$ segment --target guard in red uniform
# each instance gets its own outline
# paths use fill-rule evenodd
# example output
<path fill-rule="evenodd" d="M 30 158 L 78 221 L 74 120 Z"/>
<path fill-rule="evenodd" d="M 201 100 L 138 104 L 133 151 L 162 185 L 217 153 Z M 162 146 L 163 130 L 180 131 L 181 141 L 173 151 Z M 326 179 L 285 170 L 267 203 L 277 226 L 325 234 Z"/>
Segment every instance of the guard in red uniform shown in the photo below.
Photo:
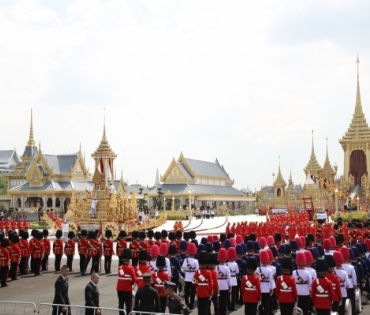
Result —
<path fill-rule="evenodd" d="M 118 279 L 116 288 L 118 296 L 119 303 L 118 304 L 118 308 L 122 310 L 125 306 L 126 314 L 130 314 L 132 307 L 132 287 L 136 281 L 135 269 L 130 263 L 130 259 L 132 259 L 132 254 L 129 248 L 124 249 L 122 254 L 123 264 L 119 266 L 118 271 Z M 124 315 L 124 312 L 119 312 L 119 315 Z"/>
<path fill-rule="evenodd" d="M 147 233 L 148 240 L 147 241 L 148 247 L 147 251 L 148 253 L 150 252 L 150 248 L 154 245 L 155 245 L 155 240 L 153 239 L 154 235 L 154 231 L 153 230 L 149 230 Z"/>
<path fill-rule="evenodd" d="M 0 220 L 0 232 L 3 231 L 4 231 L 5 227 L 5 222 L 3 217 L 1 217 Z"/>
<path fill-rule="evenodd" d="M 27 232 L 28 232 L 29 226 L 29 222 L 28 224 L 27 218 L 24 218 L 23 223 L 23 230 Z"/>
<path fill-rule="evenodd" d="M 154 239 L 156 240 L 155 242 L 155 246 L 156 244 L 159 248 L 161 244 L 161 233 L 160 231 L 156 231 L 154 234 Z"/>
<path fill-rule="evenodd" d="M 138 254 L 139 254 L 141 250 L 144 250 L 142 249 L 148 250 L 148 244 L 146 240 L 145 239 L 146 236 L 144 231 L 140 231 L 139 234 L 139 239 Z"/>
<path fill-rule="evenodd" d="M 139 256 L 139 263 L 135 268 L 137 283 L 138 290 L 139 289 L 143 287 L 144 287 L 143 276 L 146 273 L 151 273 L 151 269 L 149 265 L 147 264 L 149 257 L 147 251 L 143 249 L 143 250 L 140 251 Z"/>
<path fill-rule="evenodd" d="M 167 296 L 164 289 L 164 282 L 166 281 L 170 281 L 170 278 L 167 272 L 163 270 L 165 268 L 166 264 L 165 258 L 162 254 L 157 257 L 156 263 L 158 270 L 158 271 L 153 272 L 151 276 L 151 281 L 152 285 L 158 292 L 158 293 L 160 300 L 160 312 L 165 313 Z"/>
<path fill-rule="evenodd" d="M 23 223 L 20 217 L 17 223 L 18 235 L 20 235 L 22 230 L 23 230 Z"/>
<path fill-rule="evenodd" d="M 293 269 L 293 262 L 291 258 L 285 257 L 284 256 L 281 267 L 282 269 L 283 275 L 277 277 L 275 294 L 280 306 L 281 314 L 293 314 L 294 305 L 297 301 L 298 296 L 296 284 L 294 277 L 290 276 Z"/>
<path fill-rule="evenodd" d="M 10 226 L 10 217 L 7 221 L 6 219 L 4 223 L 5 235 L 7 236 L 9 232 Z"/>
<path fill-rule="evenodd" d="M 78 250 L 80 258 L 80 272 L 82 276 L 85 274 L 86 270 L 86 258 L 88 243 L 87 239 L 86 241 L 87 231 L 85 230 L 81 230 L 80 237 L 80 238 L 78 241 Z"/>
<path fill-rule="evenodd" d="M 110 239 L 114 236 L 113 235 L 111 230 L 106 230 L 105 235 L 105 239 L 103 242 L 104 262 L 104 267 L 106 275 L 111 273 L 111 264 L 113 253 L 114 255 L 113 248 L 113 241 Z"/>
<path fill-rule="evenodd" d="M 21 235 L 21 239 L 19 243 L 20 248 L 21 258 L 19 266 L 20 272 L 21 275 L 25 275 L 28 274 L 28 262 L 30 254 L 30 248 L 28 240 L 29 235 L 28 232 L 24 231 L 22 231 Z"/>
<path fill-rule="evenodd" d="M 208 315 L 209 309 L 209 304 L 210 298 L 213 294 L 212 276 L 210 271 L 206 269 L 206 267 L 209 261 L 208 259 L 208 255 L 205 251 L 201 251 L 198 257 L 199 269 L 195 273 L 193 279 L 193 285 L 196 286 L 196 294 L 198 302 L 197 306 L 199 315 Z"/>
<path fill-rule="evenodd" d="M 42 233 L 43 233 L 43 240 L 42 240 L 44 248 L 44 255 L 42 259 L 42 271 L 47 271 L 48 269 L 48 259 L 50 254 L 51 248 L 50 241 L 48 238 L 49 233 L 47 229 L 44 229 Z"/>
<path fill-rule="evenodd" d="M 327 264 L 325 260 L 319 259 L 316 264 L 316 269 L 318 276 L 318 278 L 312 281 L 312 303 L 316 310 L 317 315 L 330 315 L 331 311 L 331 303 L 333 300 L 333 291 L 332 282 L 325 277 L 328 270 Z"/>
<path fill-rule="evenodd" d="M 40 275 L 41 265 L 41 261 L 44 254 L 44 248 L 42 240 L 43 238 L 43 233 L 41 232 L 37 232 L 36 236 L 37 241 L 33 247 L 31 251 L 31 257 L 33 258 L 34 262 L 34 275 L 36 276 Z"/>
<path fill-rule="evenodd" d="M 68 240 L 65 244 L 64 248 L 64 252 L 67 257 L 67 265 L 69 269 L 70 272 L 72 272 L 73 260 L 75 252 L 75 243 L 74 238 L 75 240 L 75 234 L 73 231 L 69 231 L 68 234 Z"/>
<path fill-rule="evenodd" d="M 214 309 L 214 313 L 215 315 L 219 315 L 219 306 L 218 295 L 219 291 L 218 282 L 218 274 L 216 270 L 216 266 L 218 263 L 217 257 L 217 253 L 210 253 L 209 256 L 209 270 L 211 274 L 212 278 L 212 293 L 213 293 L 211 301 L 213 303 Z M 209 314 L 212 314 L 211 310 L 211 306 L 210 304 Z"/>
<path fill-rule="evenodd" d="M 132 255 L 132 266 L 134 267 L 136 266 L 138 262 L 139 248 L 139 243 L 138 238 L 139 234 L 138 231 L 133 231 L 132 234 L 132 240 L 130 244 L 130 248 Z"/>
<path fill-rule="evenodd" d="M 89 231 L 88 236 L 87 256 L 86 265 L 85 269 L 87 269 L 89 263 L 91 259 L 92 263 L 90 271 L 90 275 L 91 274 L 98 268 L 97 262 L 98 264 L 99 254 L 99 243 L 96 239 L 94 231 Z"/>
<path fill-rule="evenodd" d="M 10 226 L 13 231 L 16 232 L 17 227 L 17 223 L 14 217 L 10 223 Z"/>
<path fill-rule="evenodd" d="M 32 256 L 31 255 L 32 250 L 34 246 L 37 242 L 36 235 L 38 231 L 34 229 L 31 231 L 31 235 L 32 237 L 30 241 L 29 240 L 30 255 L 31 259 L 30 262 L 30 266 L 31 272 L 34 272 L 34 261 Z"/>
<path fill-rule="evenodd" d="M 55 256 L 55 270 L 56 272 L 60 271 L 61 265 L 61 261 L 63 253 L 63 242 L 60 238 L 64 235 L 63 234 L 61 230 L 57 230 L 55 235 L 56 237 L 56 239 L 53 244 L 53 252 Z"/>
<path fill-rule="evenodd" d="M 19 243 L 19 236 L 16 234 L 15 233 L 12 237 L 12 244 L 10 247 L 9 245 L 11 263 L 10 274 L 12 280 L 18 280 L 17 276 L 18 266 L 21 254 L 20 252 Z"/>
<path fill-rule="evenodd" d="M 325 259 L 327 263 L 328 267 L 328 271 L 326 274 L 326 278 L 332 282 L 333 294 L 333 301 L 331 310 L 334 312 L 339 312 L 339 302 L 342 298 L 341 289 L 340 279 L 336 273 L 334 273 L 334 269 L 336 265 L 334 258 L 332 255 L 325 255 Z"/>
<path fill-rule="evenodd" d="M 257 308 L 258 302 L 260 302 L 262 298 L 261 291 L 261 287 L 260 280 L 259 276 L 255 275 L 255 271 L 257 268 L 257 262 L 255 257 L 249 257 L 246 264 L 247 274 L 241 279 L 241 290 L 243 294 L 243 299 L 245 310 L 244 308 L 245 315 L 257 314 Z"/>
<path fill-rule="evenodd" d="M 5 238 L 1 240 L 0 257 L 0 273 L 1 287 L 6 287 L 8 286 L 7 282 L 9 270 L 9 267 L 10 255 L 8 247 L 9 247 L 9 239 Z"/>
<path fill-rule="evenodd" d="M 124 249 L 127 248 L 127 243 L 125 239 L 126 235 L 127 235 L 125 231 L 123 230 L 122 230 L 119 232 L 118 239 L 116 246 L 116 255 L 118 256 L 118 260 L 119 260 L 118 264 L 121 265 L 123 264 L 122 254 Z"/>

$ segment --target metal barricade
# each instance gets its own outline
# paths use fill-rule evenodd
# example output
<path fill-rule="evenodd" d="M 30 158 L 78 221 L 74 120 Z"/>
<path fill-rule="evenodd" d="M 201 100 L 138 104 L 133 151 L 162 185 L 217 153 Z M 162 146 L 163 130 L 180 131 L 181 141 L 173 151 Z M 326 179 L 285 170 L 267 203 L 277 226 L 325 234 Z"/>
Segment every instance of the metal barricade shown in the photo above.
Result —
<path fill-rule="evenodd" d="M 175 315 L 177 314 L 168 313 L 152 312 L 135 311 L 133 311 L 128 315 L 141 315 L 139 314 L 148 315 Z"/>
<path fill-rule="evenodd" d="M 37 309 L 36 304 L 32 302 L 16 301 L 0 301 L 0 315 L 20 315 L 37 314 Z"/>
<path fill-rule="evenodd" d="M 79 305 L 66 305 L 58 304 L 46 303 L 42 303 L 38 305 L 38 314 L 51 314 L 53 307 L 57 307 L 57 314 L 59 314 L 59 310 L 60 310 L 65 307 L 69 308 L 70 312 L 74 315 L 85 315 L 87 310 L 91 310 L 91 315 L 99 315 L 100 313 L 96 311 L 100 310 L 102 315 L 115 315 L 122 314 L 126 315 L 126 311 L 123 309 L 114 308 L 98 307 L 94 307 Z"/>

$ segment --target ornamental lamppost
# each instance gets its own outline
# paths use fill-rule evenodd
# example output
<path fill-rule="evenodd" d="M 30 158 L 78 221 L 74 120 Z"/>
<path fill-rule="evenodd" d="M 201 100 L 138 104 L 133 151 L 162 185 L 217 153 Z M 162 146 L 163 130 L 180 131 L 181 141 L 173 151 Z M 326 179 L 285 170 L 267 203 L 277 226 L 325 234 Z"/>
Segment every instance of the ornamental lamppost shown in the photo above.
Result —
<path fill-rule="evenodd" d="M 173 195 L 172 200 L 172 210 L 175 210 L 175 207 L 174 203 L 175 199 Z"/>
<path fill-rule="evenodd" d="M 192 198 L 191 195 L 191 191 L 189 188 L 189 220 L 192 220 L 192 213 L 191 198 Z"/>

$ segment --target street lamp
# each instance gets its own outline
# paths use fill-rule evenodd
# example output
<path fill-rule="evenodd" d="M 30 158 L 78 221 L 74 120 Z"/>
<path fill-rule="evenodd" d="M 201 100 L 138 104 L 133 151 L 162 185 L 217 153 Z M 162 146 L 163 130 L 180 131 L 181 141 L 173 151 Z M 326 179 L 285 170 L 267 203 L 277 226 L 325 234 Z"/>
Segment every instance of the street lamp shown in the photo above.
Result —
<path fill-rule="evenodd" d="M 163 210 L 166 210 L 166 197 L 164 197 L 164 201 Z"/>
<path fill-rule="evenodd" d="M 272 173 L 273 179 L 273 184 L 274 186 L 274 181 L 275 173 Z"/>
<path fill-rule="evenodd" d="M 172 210 L 175 210 L 174 201 L 175 199 L 173 195 L 172 200 Z"/>

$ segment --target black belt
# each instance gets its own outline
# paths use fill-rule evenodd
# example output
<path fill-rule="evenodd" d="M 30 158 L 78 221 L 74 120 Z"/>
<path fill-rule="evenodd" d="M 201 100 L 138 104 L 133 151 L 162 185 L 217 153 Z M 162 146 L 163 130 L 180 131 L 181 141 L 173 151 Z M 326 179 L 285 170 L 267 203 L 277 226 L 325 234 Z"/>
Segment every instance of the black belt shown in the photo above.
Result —
<path fill-rule="evenodd" d="M 303 283 L 295 283 L 298 285 L 305 285 L 309 283 L 307 282 Z"/>
<path fill-rule="evenodd" d="M 219 280 L 227 280 L 227 278 L 216 278 Z"/>

